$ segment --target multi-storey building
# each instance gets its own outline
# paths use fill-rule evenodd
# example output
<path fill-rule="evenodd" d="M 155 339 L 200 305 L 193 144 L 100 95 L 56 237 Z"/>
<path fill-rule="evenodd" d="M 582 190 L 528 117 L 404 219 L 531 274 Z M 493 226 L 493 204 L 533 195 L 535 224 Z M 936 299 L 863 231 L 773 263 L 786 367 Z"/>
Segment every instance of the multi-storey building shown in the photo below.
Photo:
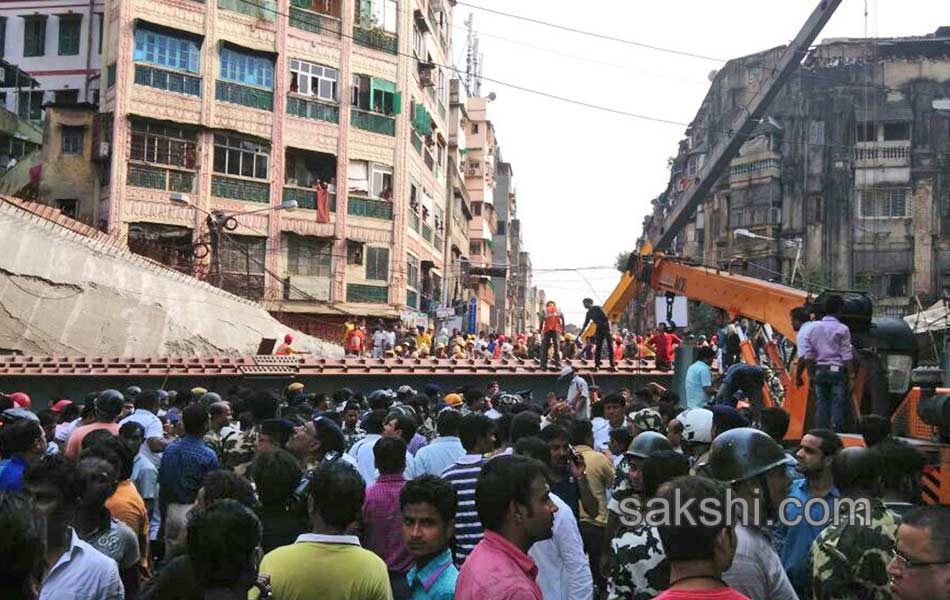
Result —
<path fill-rule="evenodd" d="M 397 318 L 427 313 L 441 297 L 445 270 L 447 119 L 452 0 L 138 0 L 110 3 L 106 14 L 101 105 L 104 126 L 93 135 L 107 175 L 91 207 L 85 207 L 106 230 L 125 239 L 134 250 L 220 283 L 224 288 L 260 302 L 288 324 L 315 334 L 335 335 L 346 316 Z"/>
<path fill-rule="evenodd" d="M 861 289 L 872 296 L 877 314 L 902 315 L 941 296 L 950 285 L 950 111 L 940 110 L 950 102 L 950 27 L 942 27 L 932 35 L 886 39 L 828 39 L 811 51 L 800 71 L 785 83 L 762 120 L 676 241 L 676 250 L 704 263 L 745 270 L 748 275 L 814 288 Z M 779 48 L 729 61 L 717 75 L 672 164 L 669 187 L 653 203 L 654 211 L 644 221 L 644 234 L 649 238 L 701 172 L 704 160 L 772 72 L 783 49 Z M 641 314 L 640 327 L 656 322 L 647 313 Z M 642 298 L 637 304 L 652 312 L 652 302 Z"/>
<path fill-rule="evenodd" d="M 513 330 L 513 300 L 508 282 L 515 275 L 513 263 L 517 261 L 512 256 L 511 237 L 509 233 L 510 222 L 516 215 L 516 203 L 513 182 L 513 169 L 511 164 L 503 160 L 501 147 L 497 147 L 495 154 L 495 185 L 492 203 L 496 220 L 496 227 L 492 238 L 493 266 L 502 272 L 491 279 L 495 295 L 495 304 L 492 312 L 491 327 L 497 331 L 511 334 Z"/>
<path fill-rule="evenodd" d="M 95 103 L 98 98 L 103 36 L 103 16 L 105 3 L 101 0 L 53 2 L 30 0 L 16 0 L 0 4 L 0 51 L 5 60 L 33 77 L 38 85 L 32 88 L 29 81 L 20 80 L 16 73 L 0 82 L 0 105 L 26 119 L 38 121 L 43 117 L 42 105 L 49 102 L 64 103 L 88 102 Z"/>
<path fill-rule="evenodd" d="M 466 133 L 470 129 L 466 91 L 460 80 L 454 78 L 450 83 L 450 95 L 446 200 L 445 269 L 444 306 L 457 308 L 451 317 L 442 322 L 451 328 L 464 329 L 465 320 L 461 319 L 463 310 L 467 310 L 472 291 L 469 284 L 469 227 L 473 216 L 463 168 L 467 163 L 465 156 L 468 147 Z"/>
<path fill-rule="evenodd" d="M 506 275 L 506 270 L 497 266 L 494 248 L 494 237 L 497 231 L 497 216 L 493 202 L 496 184 L 495 163 L 496 141 L 494 127 L 487 114 L 488 98 L 472 97 L 468 102 L 469 125 L 466 139 L 467 145 L 463 170 L 466 186 L 471 203 L 473 217 L 469 227 L 470 264 L 471 284 L 475 291 L 477 315 L 476 324 L 479 331 L 487 331 L 492 328 L 492 319 L 497 296 L 492 277 Z"/>

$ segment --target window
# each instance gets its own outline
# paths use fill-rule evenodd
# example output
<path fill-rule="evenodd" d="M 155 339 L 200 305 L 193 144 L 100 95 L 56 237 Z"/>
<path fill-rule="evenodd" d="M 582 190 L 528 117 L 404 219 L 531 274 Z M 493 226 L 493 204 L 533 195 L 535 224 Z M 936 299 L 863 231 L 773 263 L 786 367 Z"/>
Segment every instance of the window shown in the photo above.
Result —
<path fill-rule="evenodd" d="M 909 188 L 901 187 L 893 188 L 879 188 L 859 190 L 860 206 L 860 217 L 884 219 L 889 218 L 907 218 L 911 217 L 912 203 L 911 192 Z"/>
<path fill-rule="evenodd" d="M 482 256 L 483 245 L 480 240 L 471 240 L 470 243 L 470 248 L 469 248 L 471 256 Z"/>
<path fill-rule="evenodd" d="M 424 37 L 415 24 L 413 27 L 413 50 L 414 56 L 418 59 L 422 59 L 425 55 L 425 46 Z"/>
<path fill-rule="evenodd" d="M 354 74 L 351 84 L 351 102 L 354 107 L 363 110 L 368 110 L 389 115 L 396 113 L 396 84 L 386 80 L 373 78 L 363 75 Z"/>
<path fill-rule="evenodd" d="M 357 0 L 354 5 L 356 11 L 355 18 L 356 23 L 361 27 L 365 29 L 378 27 L 392 33 L 397 32 L 398 20 L 398 12 L 396 0 Z"/>
<path fill-rule="evenodd" d="M 472 126 L 472 133 L 474 134 L 478 134 L 479 132 L 479 126 L 477 123 L 473 123 Z"/>
<path fill-rule="evenodd" d="M 41 90 L 34 92 L 19 92 L 18 97 L 18 115 L 22 118 L 28 120 L 38 121 L 42 119 L 42 107 L 44 94 Z"/>
<path fill-rule="evenodd" d="M 822 221 L 822 196 L 819 194 L 811 194 L 808 198 L 808 203 L 806 213 L 806 222 L 810 224 L 818 223 Z"/>
<path fill-rule="evenodd" d="M 197 143 L 197 136 L 194 131 L 175 126 L 170 126 L 138 120 L 132 122 L 130 156 L 131 160 L 171 166 L 189 169 L 196 169 Z"/>
<path fill-rule="evenodd" d="M 78 55 L 80 46 L 80 35 L 82 20 L 81 16 L 68 15 L 59 17 L 59 46 L 58 55 L 65 56 Z"/>
<path fill-rule="evenodd" d="M 221 49 L 220 58 L 220 78 L 227 81 L 269 89 L 273 89 L 274 77 L 274 64 L 272 59 L 226 47 Z"/>
<path fill-rule="evenodd" d="M 409 203 L 410 209 L 414 212 L 418 214 L 420 209 L 419 191 L 416 182 L 410 182 L 410 188 Z"/>
<path fill-rule="evenodd" d="M 104 27 L 104 13 L 96 13 L 96 15 L 98 22 L 97 52 L 100 56 L 102 54 L 102 50 Z"/>
<path fill-rule="evenodd" d="M 482 202 L 473 202 L 472 205 L 472 214 L 475 216 L 481 216 L 482 212 Z"/>
<path fill-rule="evenodd" d="M 497 220 L 496 235 L 502 236 L 506 235 L 506 221 L 502 220 Z"/>
<path fill-rule="evenodd" d="M 439 141 L 437 145 L 437 165 L 441 168 L 444 164 L 445 149 L 445 144 Z"/>
<path fill-rule="evenodd" d="M 407 253 L 407 283 L 408 287 L 418 289 L 419 285 L 419 270 L 420 264 L 418 258 Z"/>
<path fill-rule="evenodd" d="M 56 202 L 57 207 L 61 212 L 64 215 L 71 218 L 77 218 L 78 199 L 57 199 Z"/>
<path fill-rule="evenodd" d="M 437 90 L 439 99 L 442 104 L 446 104 L 448 100 L 448 95 L 447 78 L 444 73 L 440 68 L 437 72 L 438 75 L 437 80 Z"/>
<path fill-rule="evenodd" d="M 393 171 L 391 167 L 377 164 L 371 164 L 372 178 L 372 182 L 370 192 L 371 196 L 388 200 L 392 200 L 393 182 Z"/>
<path fill-rule="evenodd" d="M 384 247 L 368 247 L 366 250 L 366 280 L 373 280 L 388 281 L 388 271 L 389 249 Z"/>
<path fill-rule="evenodd" d="M 332 274 L 332 242 L 321 238 L 290 235 L 288 241 L 288 271 L 289 275 L 312 276 L 330 278 Z"/>
<path fill-rule="evenodd" d="M 267 180 L 270 149 L 269 145 L 240 137 L 221 134 L 214 134 L 214 172 L 225 174 Z"/>
<path fill-rule="evenodd" d="M 298 60 L 290 60 L 291 83 L 290 88 L 291 92 L 314 97 L 329 101 L 337 101 L 338 73 L 336 69 Z"/>
<path fill-rule="evenodd" d="M 363 265 L 363 246 L 361 243 L 348 241 L 347 244 L 346 256 L 347 260 L 347 265 Z"/>
<path fill-rule="evenodd" d="M 257 274 L 262 275 L 264 271 L 264 264 L 266 253 L 266 238 L 250 236 L 228 235 L 223 238 L 220 246 L 221 272 L 244 275 L 249 274 Z"/>
<path fill-rule="evenodd" d="M 28 17 L 24 17 L 24 34 L 23 57 L 29 57 L 42 56 L 45 54 L 46 16 L 32 16 Z"/>
<path fill-rule="evenodd" d="M 80 127 L 71 127 L 65 126 L 61 128 L 62 144 L 62 155 L 81 155 L 83 150 L 84 134 L 84 128 Z"/>
<path fill-rule="evenodd" d="M 5 49 L 6 29 L 7 21 L 6 17 L 0 17 L 0 57 L 5 56 Z"/>
<path fill-rule="evenodd" d="M 856 137 L 856 141 L 861 142 L 872 142 L 877 141 L 877 124 L 872 122 L 863 122 L 857 124 Z"/>
<path fill-rule="evenodd" d="M 134 61 L 148 63 L 174 70 L 182 71 L 199 74 L 199 63 L 200 51 L 198 42 L 185 37 L 181 37 L 140 26 L 136 29 L 135 38 Z"/>
<path fill-rule="evenodd" d="M 909 123 L 885 123 L 883 128 L 884 132 L 884 141 L 903 141 L 911 139 L 911 131 Z"/>
<path fill-rule="evenodd" d="M 73 104 L 78 103 L 78 89 L 73 90 L 60 90 L 55 92 L 55 102 L 58 104 Z"/>
<path fill-rule="evenodd" d="M 889 274 L 883 276 L 882 291 L 885 297 L 904 297 L 908 295 L 909 281 L 909 274 L 904 273 L 898 274 Z"/>

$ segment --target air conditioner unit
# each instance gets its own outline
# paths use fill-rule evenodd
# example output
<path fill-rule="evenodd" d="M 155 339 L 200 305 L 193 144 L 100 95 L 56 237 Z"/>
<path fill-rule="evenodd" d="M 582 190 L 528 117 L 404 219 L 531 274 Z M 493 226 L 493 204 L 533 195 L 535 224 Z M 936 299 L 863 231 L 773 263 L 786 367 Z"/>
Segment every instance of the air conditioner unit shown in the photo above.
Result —
<path fill-rule="evenodd" d="M 97 157 L 100 158 L 108 158 L 110 154 L 111 148 L 109 142 L 100 142 Z"/>
<path fill-rule="evenodd" d="M 478 171 L 477 167 L 469 167 L 466 172 L 467 176 L 472 177 L 474 177 L 478 175 Z"/>
<path fill-rule="evenodd" d="M 307 300 L 330 301 L 330 288 L 331 278 L 327 277 L 307 276 L 291 276 L 289 279 L 290 288 L 289 295 L 289 300 Z"/>

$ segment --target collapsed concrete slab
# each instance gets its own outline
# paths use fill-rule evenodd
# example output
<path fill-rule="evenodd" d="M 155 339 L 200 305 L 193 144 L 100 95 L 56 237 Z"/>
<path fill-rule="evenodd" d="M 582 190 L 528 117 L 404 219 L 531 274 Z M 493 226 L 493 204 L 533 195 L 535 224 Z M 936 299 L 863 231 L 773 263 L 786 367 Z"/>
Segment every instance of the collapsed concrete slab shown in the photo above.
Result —
<path fill-rule="evenodd" d="M 321 357 L 343 357 L 342 348 L 295 331 L 289 331 L 259 305 L 129 252 L 109 237 L 59 214 L 55 209 L 0 198 L 0 239 L 4 240 L 0 254 L 0 353 L 36 355 L 153 356 L 234 356 L 255 354 L 262 338 L 282 339 L 287 332 L 294 334 L 294 348 Z"/>

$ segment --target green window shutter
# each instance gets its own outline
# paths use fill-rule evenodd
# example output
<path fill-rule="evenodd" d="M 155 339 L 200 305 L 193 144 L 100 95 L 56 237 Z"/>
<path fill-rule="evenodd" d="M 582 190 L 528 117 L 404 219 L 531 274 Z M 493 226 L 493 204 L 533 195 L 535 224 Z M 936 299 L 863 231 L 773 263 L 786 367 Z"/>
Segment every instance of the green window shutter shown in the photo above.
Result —
<path fill-rule="evenodd" d="M 393 114 L 397 115 L 401 114 L 402 108 L 402 94 L 397 92 L 394 96 L 393 105 Z"/>
<path fill-rule="evenodd" d="M 372 78 L 370 82 L 371 93 L 375 95 L 375 91 L 379 91 L 394 94 L 396 93 L 396 84 L 387 80 Z"/>
<path fill-rule="evenodd" d="M 62 56 L 73 55 L 78 55 L 80 47 L 81 18 L 73 17 L 59 17 L 59 47 L 58 54 Z"/>

